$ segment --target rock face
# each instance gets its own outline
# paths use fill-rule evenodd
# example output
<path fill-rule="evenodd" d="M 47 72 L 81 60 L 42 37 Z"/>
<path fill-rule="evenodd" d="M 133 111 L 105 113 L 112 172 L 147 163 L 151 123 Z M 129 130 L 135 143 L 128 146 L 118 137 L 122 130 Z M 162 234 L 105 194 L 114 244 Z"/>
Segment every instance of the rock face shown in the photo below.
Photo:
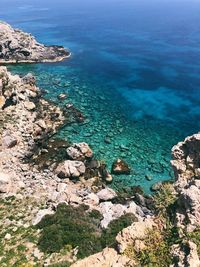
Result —
<path fill-rule="evenodd" d="M 0 63 L 6 63 L 29 62 L 51 62 L 60 61 L 70 56 L 70 53 L 64 47 L 60 46 L 46 46 L 37 42 L 33 36 L 18 29 L 14 29 L 8 24 L 4 22 L 0 22 Z"/>
<path fill-rule="evenodd" d="M 117 159 L 113 164 L 112 169 L 112 173 L 118 175 L 122 174 L 126 174 L 126 175 L 130 174 L 130 169 L 127 163 L 120 159 Z"/>
<path fill-rule="evenodd" d="M 200 261 L 197 252 L 197 248 L 196 244 L 190 241 L 189 240 L 188 244 L 185 244 L 185 246 L 174 245 L 172 246 L 172 250 L 171 252 L 174 258 L 175 262 L 178 262 L 178 265 L 175 264 L 171 266 L 174 267 L 195 267 L 199 267 L 200 265 Z"/>
<path fill-rule="evenodd" d="M 128 246 L 131 245 L 135 244 L 136 240 L 140 240 L 140 241 L 146 237 L 146 232 L 148 229 L 152 229 L 155 224 L 151 218 L 148 219 L 148 218 L 143 221 L 134 222 L 132 225 L 124 229 L 117 235 L 116 239 L 118 244 L 118 248 L 120 253 L 123 253 Z"/>
<path fill-rule="evenodd" d="M 186 138 L 183 142 L 178 143 L 172 150 L 173 159 L 171 163 L 173 167 L 176 179 L 175 187 L 179 195 L 178 204 L 179 202 L 179 210 L 177 214 L 178 225 L 184 228 L 184 221 L 187 221 L 187 230 L 192 230 L 199 226 L 200 218 L 200 133 Z"/>
<path fill-rule="evenodd" d="M 131 261 L 128 257 L 120 255 L 113 249 L 111 248 L 105 248 L 103 251 L 88 257 L 85 259 L 81 260 L 71 266 L 74 267 L 88 267 L 92 266 L 97 267 L 132 267 L 136 266 L 133 261 Z"/>
<path fill-rule="evenodd" d="M 178 227 L 183 229 L 187 232 L 192 232 L 200 226 L 200 133 L 198 133 L 186 138 L 183 142 L 179 142 L 172 150 L 173 159 L 171 163 L 174 170 L 176 180 L 175 184 L 175 188 L 177 192 L 178 198 L 176 212 L 176 223 Z M 192 267 L 192 266 L 196 267 L 200 266 L 200 262 L 197 251 L 197 245 L 190 241 L 184 246 L 178 246 L 173 247 L 172 252 L 174 258 L 178 264 L 173 266 L 186 267 L 184 266 Z"/>

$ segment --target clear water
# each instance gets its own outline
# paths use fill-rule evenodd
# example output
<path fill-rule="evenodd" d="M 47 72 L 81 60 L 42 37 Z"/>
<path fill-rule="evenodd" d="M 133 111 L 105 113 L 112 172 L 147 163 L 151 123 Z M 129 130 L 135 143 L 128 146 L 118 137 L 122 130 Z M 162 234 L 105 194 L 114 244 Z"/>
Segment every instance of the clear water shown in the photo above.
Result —
<path fill-rule="evenodd" d="M 68 126 L 59 133 L 60 137 L 74 141 L 86 141 L 91 145 L 98 158 L 105 160 L 110 168 L 114 160 L 119 157 L 127 161 L 133 170 L 130 176 L 122 176 L 114 177 L 113 187 L 119 188 L 123 186 L 141 185 L 147 193 L 151 185 L 158 181 L 174 178 L 169 164 L 171 147 L 186 136 L 198 131 L 200 126 L 200 2 L 196 0 L 156 0 L 60 0 L 54 1 L 50 0 L 1 0 L 0 18 L 35 35 L 38 40 L 47 44 L 59 44 L 70 48 L 72 55 L 71 59 L 56 64 L 38 64 L 9 66 L 10 70 L 20 73 L 32 72 L 38 77 L 38 83 L 41 87 L 49 90 L 47 97 L 57 101 L 57 95 L 62 92 L 67 92 L 69 96 L 66 102 L 74 103 L 85 115 L 87 119 L 85 124 Z M 152 180 L 148 181 L 145 176 L 151 176 Z M 105 139 L 110 139 L 110 144 L 105 143 Z"/>

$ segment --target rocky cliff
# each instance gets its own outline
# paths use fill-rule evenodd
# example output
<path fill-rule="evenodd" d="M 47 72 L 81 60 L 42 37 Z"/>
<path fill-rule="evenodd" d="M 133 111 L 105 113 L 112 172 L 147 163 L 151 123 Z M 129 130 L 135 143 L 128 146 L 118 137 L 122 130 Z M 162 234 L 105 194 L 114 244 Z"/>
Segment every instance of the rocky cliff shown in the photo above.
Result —
<path fill-rule="evenodd" d="M 30 63 L 39 62 L 53 62 L 60 61 L 70 56 L 70 52 L 61 46 L 47 46 L 40 43 L 36 41 L 34 37 L 30 34 L 17 29 L 12 28 L 10 25 L 4 22 L 0 22 L 0 63 L 15 63 L 22 62 L 26 63 L 26 62 Z"/>

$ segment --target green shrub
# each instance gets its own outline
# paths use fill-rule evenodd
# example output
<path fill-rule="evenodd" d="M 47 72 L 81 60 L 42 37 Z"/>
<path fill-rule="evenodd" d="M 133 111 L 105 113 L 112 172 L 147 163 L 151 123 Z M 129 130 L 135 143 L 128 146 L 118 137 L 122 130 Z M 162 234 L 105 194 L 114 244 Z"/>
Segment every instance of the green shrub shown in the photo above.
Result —
<path fill-rule="evenodd" d="M 186 234 L 187 238 L 192 241 L 197 245 L 197 250 L 199 258 L 200 256 L 200 227 L 198 227 L 198 228 L 193 231 L 194 232 L 188 233 Z"/>
<path fill-rule="evenodd" d="M 107 246 L 115 246 L 115 238 L 118 232 L 124 228 L 130 225 L 135 220 L 134 216 L 130 214 L 124 215 L 118 219 L 111 222 L 106 230 L 103 230 L 99 227 L 101 218 L 102 217 L 98 211 L 87 212 L 87 206 L 82 205 L 78 207 L 68 206 L 64 204 L 61 204 L 57 207 L 57 211 L 52 215 L 46 215 L 37 226 L 39 228 L 43 230 L 39 239 L 38 245 L 41 251 L 48 253 L 58 252 L 66 245 L 71 245 L 73 248 L 78 247 L 78 258 L 83 258 L 90 255 L 100 251 Z"/>
<path fill-rule="evenodd" d="M 177 237 L 177 233 L 176 229 L 170 229 L 170 234 L 168 230 L 152 229 L 148 229 L 146 235 L 145 239 L 141 241 L 144 243 L 144 248 L 139 251 L 135 250 L 134 246 L 129 247 L 125 252 L 125 254 L 129 257 L 133 258 L 139 264 L 144 267 L 169 267 L 172 262 L 172 258 L 170 254 L 171 249 L 171 245 L 174 244 L 174 241 L 178 242 L 179 238 Z"/>
<path fill-rule="evenodd" d="M 105 247 L 114 247 L 116 244 L 116 240 L 115 238 L 118 233 L 125 228 L 132 224 L 132 223 L 137 221 L 137 218 L 132 214 L 127 214 L 123 215 L 118 219 L 111 221 L 107 228 L 103 230 L 101 238 L 102 246 Z"/>
<path fill-rule="evenodd" d="M 168 183 L 164 183 L 161 188 L 154 196 L 154 202 L 155 208 L 157 212 L 158 216 L 162 217 L 165 219 L 167 219 L 169 214 L 169 212 L 173 207 L 173 206 L 176 202 L 177 198 L 175 194 L 174 195 L 174 190 L 172 184 Z"/>

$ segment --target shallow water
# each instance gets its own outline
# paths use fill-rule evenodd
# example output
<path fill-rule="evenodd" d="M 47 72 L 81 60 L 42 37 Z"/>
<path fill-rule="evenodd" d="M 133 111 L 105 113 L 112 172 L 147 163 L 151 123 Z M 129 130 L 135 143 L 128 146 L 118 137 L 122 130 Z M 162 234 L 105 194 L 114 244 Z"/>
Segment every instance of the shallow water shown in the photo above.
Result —
<path fill-rule="evenodd" d="M 157 181 L 171 179 L 173 175 L 169 164 L 171 147 L 186 136 L 199 130 L 200 124 L 200 64 L 200 6 L 198 1 L 171 1 L 159 0 L 155 1 L 101 0 L 86 1 L 74 0 L 43 1 L 19 0 L 1 0 L 0 18 L 35 35 L 42 42 L 49 44 L 61 44 L 71 49 L 72 55 L 71 59 L 56 64 L 39 64 L 10 66 L 9 68 L 17 73 L 33 72 L 37 76 L 39 85 L 49 91 L 47 97 L 58 102 L 57 97 L 59 93 L 64 92 L 68 94 L 67 103 L 73 103 L 85 114 L 86 123 L 82 125 L 72 125 L 63 129 L 58 136 L 73 141 L 86 141 L 91 145 L 98 158 L 105 160 L 110 168 L 114 160 L 119 157 L 125 159 L 130 165 L 133 171 L 130 176 L 119 176 L 114 178 L 113 186 L 119 188 L 123 186 L 141 185 L 147 193 L 151 185 Z M 146 176 L 151 177 L 151 181 L 147 181 Z"/>

